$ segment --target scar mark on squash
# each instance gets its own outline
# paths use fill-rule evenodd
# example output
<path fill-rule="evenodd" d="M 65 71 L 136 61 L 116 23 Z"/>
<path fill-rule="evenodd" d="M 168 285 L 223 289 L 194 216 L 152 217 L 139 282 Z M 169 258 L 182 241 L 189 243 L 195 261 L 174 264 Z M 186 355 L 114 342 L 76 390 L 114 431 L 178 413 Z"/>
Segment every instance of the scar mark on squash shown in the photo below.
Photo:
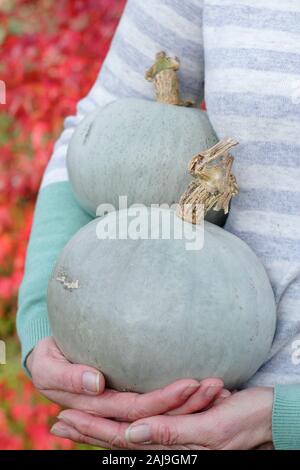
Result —
<path fill-rule="evenodd" d="M 63 286 L 66 289 L 72 291 L 79 288 L 79 280 L 73 281 L 68 280 L 67 275 L 64 271 L 63 273 L 61 273 L 57 276 L 56 281 L 60 282 Z"/>
<path fill-rule="evenodd" d="M 86 133 L 85 134 L 83 141 L 83 145 L 85 145 L 91 133 L 92 128 L 94 124 L 94 122 L 92 122 L 89 126 Z"/>

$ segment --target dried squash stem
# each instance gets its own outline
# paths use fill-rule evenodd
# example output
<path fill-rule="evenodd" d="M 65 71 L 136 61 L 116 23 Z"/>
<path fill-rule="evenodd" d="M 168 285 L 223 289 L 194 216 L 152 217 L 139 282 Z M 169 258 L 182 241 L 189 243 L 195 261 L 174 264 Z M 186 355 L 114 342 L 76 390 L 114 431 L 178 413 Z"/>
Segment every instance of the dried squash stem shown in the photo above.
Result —
<path fill-rule="evenodd" d="M 239 189 L 235 177 L 231 170 L 235 159 L 229 154 L 229 150 L 239 143 L 231 139 L 224 139 L 211 148 L 193 157 L 189 164 L 188 168 L 190 173 L 195 179 L 190 184 L 185 192 L 180 199 L 177 210 L 177 215 L 186 221 L 195 224 L 199 224 L 207 213 L 212 209 L 216 211 L 223 210 L 227 214 L 229 210 L 229 205 L 232 197 L 237 196 Z"/>

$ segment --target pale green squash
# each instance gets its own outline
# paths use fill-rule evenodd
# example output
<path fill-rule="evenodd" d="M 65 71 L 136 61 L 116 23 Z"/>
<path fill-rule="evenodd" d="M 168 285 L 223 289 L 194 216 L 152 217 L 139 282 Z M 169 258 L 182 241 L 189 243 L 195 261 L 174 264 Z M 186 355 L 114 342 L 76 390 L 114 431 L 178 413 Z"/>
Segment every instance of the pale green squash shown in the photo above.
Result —
<path fill-rule="evenodd" d="M 198 109 L 181 107 L 151 101 L 134 99 L 119 99 L 85 118 L 75 131 L 70 143 L 67 156 L 67 163 L 69 178 L 77 200 L 90 214 L 95 215 L 99 204 L 110 204 L 119 210 L 119 196 L 127 196 L 128 206 L 136 203 L 148 206 L 152 204 L 166 204 L 171 205 L 177 202 L 191 180 L 187 171 L 188 163 L 195 154 L 216 144 L 217 140 L 206 113 Z M 215 218 L 221 217 L 214 212 L 211 216 Z M 102 210 L 97 214 L 102 216 Z"/>
<path fill-rule="evenodd" d="M 165 204 L 169 206 L 177 202 L 188 185 L 190 178 L 186 170 L 192 157 L 215 145 L 218 140 L 205 112 L 191 107 L 193 102 L 181 100 L 177 73 L 180 67 L 180 61 L 177 57 L 171 58 L 164 52 L 158 52 L 154 64 L 147 71 L 145 77 L 148 81 L 153 82 L 157 102 L 144 99 L 135 99 L 131 98 L 119 99 L 99 109 L 85 118 L 75 130 L 68 148 L 67 164 L 70 181 L 77 200 L 92 215 L 102 215 L 108 211 L 122 209 L 124 205 L 141 204 L 148 206 L 155 204 Z M 223 226 L 226 219 L 224 209 L 208 210 L 205 219 Z M 122 196 L 126 198 L 126 202 L 119 200 Z"/>

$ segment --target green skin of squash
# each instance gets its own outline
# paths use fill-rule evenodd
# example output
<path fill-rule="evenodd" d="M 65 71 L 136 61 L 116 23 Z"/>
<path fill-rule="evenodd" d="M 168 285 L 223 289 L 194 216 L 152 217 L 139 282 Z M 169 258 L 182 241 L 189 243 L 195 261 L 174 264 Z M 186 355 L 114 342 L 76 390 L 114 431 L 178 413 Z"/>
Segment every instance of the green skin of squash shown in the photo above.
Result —
<path fill-rule="evenodd" d="M 189 161 L 202 150 L 212 147 L 219 141 L 205 112 L 198 109 L 181 107 L 144 100 L 126 98 L 115 101 L 85 118 L 74 132 L 68 149 L 67 164 L 70 181 L 76 197 L 81 206 L 94 216 L 100 204 L 111 204 L 115 209 L 119 209 L 119 196 L 128 196 L 128 206 L 138 203 L 148 206 L 152 204 L 166 204 L 170 206 L 178 202 L 191 180 L 187 170 Z M 206 219 L 221 226 L 225 223 L 226 217 L 223 211 L 211 211 L 207 215 Z"/>
<path fill-rule="evenodd" d="M 222 377 L 227 388 L 234 389 L 245 383 L 265 361 L 270 350 L 275 330 L 276 316 L 273 292 L 264 268 L 256 256 L 245 243 L 233 235 L 205 221 L 204 234 L 204 246 L 201 250 L 187 251 L 185 239 L 175 239 L 176 228 L 170 240 L 123 240 L 115 239 L 99 240 L 96 235 L 98 224 L 105 224 L 110 229 L 114 228 L 114 213 L 103 218 L 96 219 L 79 231 L 65 247 L 54 269 L 48 288 L 48 313 L 55 340 L 67 358 L 73 362 L 87 364 L 97 368 L 105 374 L 108 385 L 116 389 L 145 392 L 156 389 L 181 378 L 194 378 L 200 380 L 207 377 Z M 126 211 L 120 211 L 121 221 L 127 217 Z M 169 217 L 171 211 L 163 210 L 162 217 Z M 148 216 L 149 209 L 143 208 L 144 215 Z"/>

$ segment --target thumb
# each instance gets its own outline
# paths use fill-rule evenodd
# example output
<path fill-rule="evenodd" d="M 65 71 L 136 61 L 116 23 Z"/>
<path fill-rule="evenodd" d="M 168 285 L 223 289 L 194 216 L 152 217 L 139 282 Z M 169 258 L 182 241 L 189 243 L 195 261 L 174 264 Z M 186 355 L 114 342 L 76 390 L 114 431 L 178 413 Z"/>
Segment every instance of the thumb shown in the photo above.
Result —
<path fill-rule="evenodd" d="M 44 389 L 49 390 L 58 390 L 73 393 L 95 395 L 102 393 L 105 387 L 105 380 L 102 374 L 97 370 L 87 366 L 67 363 L 69 362 L 54 362 L 54 361 L 49 364 L 47 375 L 44 380 Z"/>
<path fill-rule="evenodd" d="M 71 364 L 63 355 L 52 338 L 47 338 L 39 342 L 34 350 L 30 368 L 34 384 L 40 391 L 49 390 L 63 391 L 73 393 L 95 395 L 102 393 L 105 387 L 105 381 L 104 377 L 98 370 L 88 366 L 76 364 Z"/>

